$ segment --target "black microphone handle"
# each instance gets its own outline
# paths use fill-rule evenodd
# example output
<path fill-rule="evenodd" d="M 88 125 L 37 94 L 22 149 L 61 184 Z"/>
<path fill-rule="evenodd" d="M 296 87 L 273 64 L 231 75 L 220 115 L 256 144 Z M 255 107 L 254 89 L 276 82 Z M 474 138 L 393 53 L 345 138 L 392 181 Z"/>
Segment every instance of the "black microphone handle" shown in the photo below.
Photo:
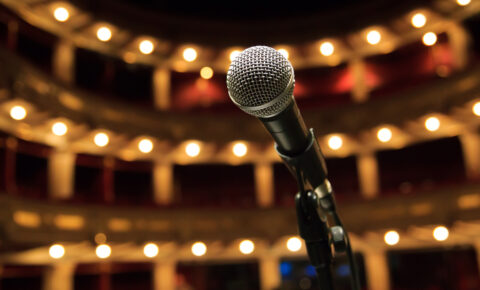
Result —
<path fill-rule="evenodd" d="M 272 136 L 277 146 L 277 150 L 281 153 L 293 157 L 305 151 L 309 144 L 309 134 L 305 124 L 295 101 L 292 100 L 291 104 L 279 114 L 270 118 L 259 118 L 262 123 Z"/>
<path fill-rule="evenodd" d="M 279 114 L 271 118 L 260 118 L 265 127 L 271 134 L 276 144 L 276 150 L 289 169 L 296 179 L 297 177 L 296 173 L 299 169 L 303 173 L 303 177 L 310 185 L 314 189 L 324 184 L 327 177 L 327 170 L 324 157 L 312 130 L 307 130 L 305 123 L 294 100 L 286 109 Z M 302 182 L 300 179 L 298 182 Z"/>

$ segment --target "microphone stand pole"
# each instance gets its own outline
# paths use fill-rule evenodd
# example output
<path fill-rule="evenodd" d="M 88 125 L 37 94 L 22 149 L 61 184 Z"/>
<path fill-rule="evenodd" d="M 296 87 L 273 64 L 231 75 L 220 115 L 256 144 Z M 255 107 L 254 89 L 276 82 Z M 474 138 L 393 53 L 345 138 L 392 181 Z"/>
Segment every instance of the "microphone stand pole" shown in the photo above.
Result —
<path fill-rule="evenodd" d="M 309 161 L 318 158 L 320 150 L 319 146 L 311 128 L 310 130 L 310 144 L 306 150 L 300 154 L 294 157 L 286 156 L 279 152 L 277 147 L 277 152 L 283 160 L 291 172 L 296 177 L 299 188 L 299 192 L 295 195 L 295 202 L 299 234 L 305 241 L 307 251 L 310 261 L 316 270 L 321 290 L 334 290 L 333 284 L 332 266 L 334 255 L 346 251 L 351 271 L 351 283 L 352 289 L 356 290 L 360 289 L 356 267 L 348 236 L 338 215 L 335 208 L 335 202 L 332 189 L 329 181 L 325 178 L 324 183 L 313 189 L 305 189 L 311 187 L 305 179 L 306 172 L 304 172 L 305 168 L 311 168 Z M 328 223 L 328 216 L 331 219 L 333 226 Z M 310 177 L 313 172 L 308 172 Z M 320 173 L 326 176 L 326 173 Z"/>

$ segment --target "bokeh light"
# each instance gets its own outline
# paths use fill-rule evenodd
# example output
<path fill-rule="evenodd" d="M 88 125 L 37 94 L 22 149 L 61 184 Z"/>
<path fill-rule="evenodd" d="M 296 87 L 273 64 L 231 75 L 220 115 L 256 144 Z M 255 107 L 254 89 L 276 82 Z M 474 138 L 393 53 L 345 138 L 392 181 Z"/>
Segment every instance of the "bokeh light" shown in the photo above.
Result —
<path fill-rule="evenodd" d="M 62 258 L 65 254 L 65 249 L 63 245 L 59 244 L 53 244 L 49 249 L 49 253 L 50 257 L 55 258 L 53 259 L 58 259 Z"/>
<path fill-rule="evenodd" d="M 101 41 L 106 42 L 110 40 L 112 36 L 112 34 L 111 30 L 107 27 L 103 26 L 105 27 L 100 27 L 97 31 L 97 38 Z"/>
<path fill-rule="evenodd" d="M 152 53 L 154 49 L 154 44 L 149 40 L 144 40 L 140 42 L 139 47 L 139 51 L 143 54 L 147 55 Z"/>
<path fill-rule="evenodd" d="M 62 136 L 66 134 L 68 132 L 68 128 L 66 124 L 64 122 L 58 121 L 60 122 L 56 122 L 53 124 L 51 129 L 53 134 L 58 136 Z"/>
<path fill-rule="evenodd" d="M 390 231 L 386 232 L 384 236 L 384 240 L 386 244 L 392 246 L 398 244 L 399 240 L 400 240 L 400 236 L 398 232 L 391 230 L 393 231 Z"/>
<path fill-rule="evenodd" d="M 207 246 L 202 242 L 197 242 L 193 244 L 191 248 L 192 254 L 198 257 L 205 255 L 207 251 Z"/>
<path fill-rule="evenodd" d="M 95 251 L 98 258 L 103 259 L 104 259 L 108 258 L 111 254 L 111 248 L 109 245 L 105 244 L 101 244 L 96 247 L 96 251 Z"/>
<path fill-rule="evenodd" d="M 438 241 L 444 241 L 448 239 L 449 235 L 449 230 L 444 226 L 439 226 L 434 229 L 433 234 L 434 239 Z"/>
<path fill-rule="evenodd" d="M 367 33 L 366 39 L 369 44 L 374 45 L 378 44 L 381 40 L 381 35 L 379 31 L 375 30 L 372 30 Z"/>
<path fill-rule="evenodd" d="M 297 237 L 292 237 L 287 240 L 287 244 L 286 245 L 288 250 L 292 252 L 296 252 L 300 250 L 302 247 L 302 241 Z"/>
<path fill-rule="evenodd" d="M 250 240 L 243 240 L 239 245 L 239 249 L 241 253 L 246 255 L 250 254 L 254 251 L 255 247 L 254 243 Z"/>
<path fill-rule="evenodd" d="M 246 155 L 248 150 L 247 146 L 245 143 L 241 142 L 236 142 L 238 143 L 235 143 L 232 149 L 234 155 L 238 157 L 242 157 Z"/>
<path fill-rule="evenodd" d="M 189 47 L 189 48 L 184 49 L 183 53 L 183 57 L 185 61 L 189 62 L 193 62 L 197 57 L 197 51 L 193 48 Z"/>
<path fill-rule="evenodd" d="M 328 140 L 328 145 L 332 150 L 336 150 L 340 149 L 343 145 L 343 140 L 340 136 L 336 135 L 332 135 L 334 136 L 330 136 Z"/>
<path fill-rule="evenodd" d="M 149 258 L 153 258 L 157 256 L 159 252 L 159 249 L 157 245 L 153 243 L 149 243 L 145 245 L 143 251 L 145 256 Z"/>
<path fill-rule="evenodd" d="M 54 10 L 54 17 L 57 21 L 61 22 L 65 22 L 69 19 L 70 15 L 68 10 L 64 7 L 59 7 Z"/>
<path fill-rule="evenodd" d="M 100 132 L 101 133 L 97 133 L 94 137 L 94 143 L 99 147 L 104 147 L 108 145 L 109 141 L 109 137 L 106 133 Z"/>
<path fill-rule="evenodd" d="M 23 106 L 17 105 L 10 109 L 10 116 L 15 120 L 21 120 L 25 119 L 27 115 L 27 111 L 26 110 Z"/>
<path fill-rule="evenodd" d="M 152 141 L 146 137 L 138 142 L 138 148 L 140 152 L 145 153 L 150 153 L 153 149 L 154 146 Z"/>

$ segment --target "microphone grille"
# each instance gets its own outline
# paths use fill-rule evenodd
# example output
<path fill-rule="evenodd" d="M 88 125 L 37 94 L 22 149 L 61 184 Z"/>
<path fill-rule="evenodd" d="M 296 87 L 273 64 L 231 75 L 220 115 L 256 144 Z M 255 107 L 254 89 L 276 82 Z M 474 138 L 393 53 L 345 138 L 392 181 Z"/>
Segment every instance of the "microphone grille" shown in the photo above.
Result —
<path fill-rule="evenodd" d="M 263 46 L 255 46 L 247 49 L 242 52 L 232 61 L 227 74 L 227 86 L 230 98 L 242 110 L 251 115 L 262 118 L 272 117 L 283 111 L 293 100 L 294 76 L 293 69 L 289 61 L 279 52 L 271 47 Z"/>

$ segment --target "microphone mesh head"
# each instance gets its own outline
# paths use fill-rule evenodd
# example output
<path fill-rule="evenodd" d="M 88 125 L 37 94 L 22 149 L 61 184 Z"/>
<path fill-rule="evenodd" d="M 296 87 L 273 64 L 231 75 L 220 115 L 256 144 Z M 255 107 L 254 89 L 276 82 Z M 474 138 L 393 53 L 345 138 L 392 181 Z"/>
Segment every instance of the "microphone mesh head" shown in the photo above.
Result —
<path fill-rule="evenodd" d="M 242 52 L 232 61 L 227 74 L 227 86 L 230 98 L 242 110 L 251 115 L 262 118 L 272 117 L 283 111 L 293 100 L 294 76 L 293 69 L 290 63 L 281 53 L 270 47 L 262 46 L 255 46 L 247 49 Z"/>

